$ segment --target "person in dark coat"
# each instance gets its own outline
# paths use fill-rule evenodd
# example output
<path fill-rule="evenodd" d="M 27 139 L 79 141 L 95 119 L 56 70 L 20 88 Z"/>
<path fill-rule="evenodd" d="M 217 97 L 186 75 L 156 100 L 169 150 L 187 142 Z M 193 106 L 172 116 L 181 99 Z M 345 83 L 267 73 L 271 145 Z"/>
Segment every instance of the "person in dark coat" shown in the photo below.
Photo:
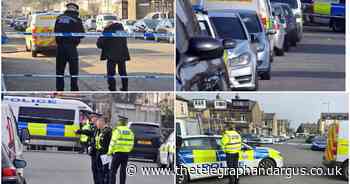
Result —
<path fill-rule="evenodd" d="M 69 64 L 70 75 L 79 75 L 79 70 L 78 55 L 77 46 L 79 45 L 80 41 L 83 37 L 63 37 L 57 36 L 56 39 L 57 48 L 56 57 L 56 75 L 64 75 L 65 69 L 68 62 Z M 61 15 L 57 19 L 55 23 L 55 27 L 54 31 L 57 33 L 85 33 L 82 21 L 79 17 L 79 6 L 74 3 L 68 3 L 66 6 L 67 10 Z M 64 91 L 64 77 L 56 77 L 56 91 Z M 78 78 L 71 78 L 71 91 L 79 91 L 78 84 Z"/>
<path fill-rule="evenodd" d="M 116 76 L 116 65 L 118 65 L 118 72 L 120 76 L 127 76 L 126 65 L 126 61 L 130 60 L 129 51 L 127 45 L 127 37 L 100 37 L 97 42 L 97 47 L 102 49 L 101 60 L 107 60 L 107 76 Z M 109 22 L 103 31 L 103 33 L 108 33 L 120 31 L 124 31 L 122 24 L 113 22 Z M 116 91 L 116 80 L 112 77 L 108 77 L 108 85 L 110 91 Z M 121 91 L 128 91 L 128 78 L 121 78 L 122 86 Z"/>

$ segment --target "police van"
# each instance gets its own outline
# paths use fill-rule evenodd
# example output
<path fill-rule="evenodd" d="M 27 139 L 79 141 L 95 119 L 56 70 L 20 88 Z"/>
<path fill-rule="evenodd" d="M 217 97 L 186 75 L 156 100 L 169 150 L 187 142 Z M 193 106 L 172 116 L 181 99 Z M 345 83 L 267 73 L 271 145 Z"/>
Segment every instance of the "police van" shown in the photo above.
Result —
<path fill-rule="evenodd" d="M 50 33 L 54 32 L 54 28 L 56 20 L 60 13 L 56 12 L 49 12 L 45 13 L 35 13 L 28 17 L 28 25 L 26 29 L 27 34 L 28 33 Z M 29 35 L 25 37 L 26 45 L 26 51 L 31 51 L 32 55 L 32 57 L 36 57 L 39 52 L 51 51 L 56 49 L 56 44 L 55 37 L 53 36 L 37 36 Z"/>
<path fill-rule="evenodd" d="M 30 145 L 73 147 L 78 147 L 78 142 L 79 136 L 74 132 L 79 129 L 79 116 L 80 112 L 92 112 L 92 109 L 84 103 L 78 100 L 73 100 L 54 98 L 24 97 L 18 96 L 4 96 L 3 101 L 11 106 L 14 115 L 18 123 L 19 135 L 20 138 Z"/>
<path fill-rule="evenodd" d="M 342 175 L 345 180 L 348 180 L 349 169 L 348 168 L 349 157 L 348 153 L 349 139 L 348 130 L 349 132 L 349 125 L 348 120 L 341 120 L 339 121 L 334 123 L 330 125 L 328 129 L 327 142 L 326 148 L 324 154 L 323 160 L 323 164 L 328 167 L 335 167 L 337 166 L 342 168 Z"/>

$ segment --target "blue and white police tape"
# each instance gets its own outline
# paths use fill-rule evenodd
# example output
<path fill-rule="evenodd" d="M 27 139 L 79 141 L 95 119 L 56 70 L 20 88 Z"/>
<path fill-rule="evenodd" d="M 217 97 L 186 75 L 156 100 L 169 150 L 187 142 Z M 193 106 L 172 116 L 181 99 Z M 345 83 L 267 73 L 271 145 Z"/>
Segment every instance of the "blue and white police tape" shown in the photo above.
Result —
<path fill-rule="evenodd" d="M 81 33 L 61 32 L 43 32 L 39 33 L 23 32 L 6 32 L 7 37 L 22 36 L 29 36 L 48 37 L 115 37 L 136 38 L 160 38 L 165 39 L 174 37 L 174 33 L 154 33 L 148 32 L 144 33 L 140 32 L 134 32 L 130 33 L 123 31 L 119 31 L 115 32 L 91 32 Z"/>
<path fill-rule="evenodd" d="M 123 76 L 115 75 L 113 76 L 101 74 L 95 74 L 75 75 L 62 75 L 42 74 L 2 74 L 2 77 L 7 78 L 54 78 L 58 77 L 67 78 L 96 78 L 94 79 L 103 78 L 120 78 L 139 79 L 173 79 L 174 77 L 175 76 L 167 75 L 133 75 Z"/>

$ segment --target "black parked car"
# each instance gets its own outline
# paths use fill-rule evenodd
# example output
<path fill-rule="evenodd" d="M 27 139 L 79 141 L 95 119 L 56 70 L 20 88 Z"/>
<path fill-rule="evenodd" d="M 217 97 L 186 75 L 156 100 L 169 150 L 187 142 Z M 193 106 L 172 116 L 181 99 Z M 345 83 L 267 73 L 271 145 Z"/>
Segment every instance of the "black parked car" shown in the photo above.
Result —
<path fill-rule="evenodd" d="M 130 130 L 132 130 L 135 136 L 134 148 L 133 149 L 131 153 L 131 156 L 136 158 L 151 159 L 154 161 L 152 162 L 157 162 L 158 154 L 159 149 L 161 144 L 161 140 L 160 125 L 156 123 L 146 122 L 133 122 L 129 123 Z"/>
<path fill-rule="evenodd" d="M 272 3 L 272 6 L 274 10 L 275 15 L 279 17 L 282 22 L 285 22 L 286 27 L 285 28 L 286 32 L 287 32 L 285 41 L 286 40 L 289 40 L 287 41 L 285 46 L 285 50 L 288 51 L 289 47 L 288 43 L 292 46 L 296 46 L 298 39 L 298 34 L 296 18 L 293 13 L 292 10 L 288 4 L 284 3 Z"/>
<path fill-rule="evenodd" d="M 222 59 L 224 48 L 230 48 L 235 44 L 228 41 L 223 44 L 224 42 L 202 34 L 199 24 L 196 18 L 189 0 L 182 0 L 180 1 L 176 1 L 176 65 L 177 68 L 176 75 L 177 90 L 186 91 L 224 91 L 229 89 L 229 79 L 225 64 Z"/>
<path fill-rule="evenodd" d="M 3 145 L 0 147 L 2 148 L 1 153 L 2 154 L 1 158 L 2 162 L 1 167 L 2 165 L 2 176 L 1 181 L 2 179 L 2 184 L 26 184 L 26 182 L 23 176 L 20 175 L 17 171 L 18 168 L 22 168 L 26 167 L 26 163 L 24 160 L 20 160 L 16 159 L 12 160 L 9 158 L 8 151 L 10 150 L 6 150 L 5 146 Z"/>

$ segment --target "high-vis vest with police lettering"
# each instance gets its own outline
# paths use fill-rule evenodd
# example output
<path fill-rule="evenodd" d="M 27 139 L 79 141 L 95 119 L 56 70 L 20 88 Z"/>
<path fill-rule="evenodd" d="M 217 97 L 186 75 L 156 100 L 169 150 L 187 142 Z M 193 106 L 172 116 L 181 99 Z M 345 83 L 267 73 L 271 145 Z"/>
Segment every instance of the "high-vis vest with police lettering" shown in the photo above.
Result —
<path fill-rule="evenodd" d="M 226 153 L 232 154 L 237 153 L 239 153 L 241 149 L 241 138 L 239 134 L 235 131 L 225 131 L 222 137 L 221 142 L 223 150 Z"/>
<path fill-rule="evenodd" d="M 80 137 L 80 141 L 83 142 L 87 142 L 89 137 L 87 135 L 83 134 L 81 134 Z M 91 128 L 91 126 L 88 122 L 84 124 L 82 128 L 82 130 L 90 130 Z"/>
<path fill-rule="evenodd" d="M 110 143 L 108 153 L 110 155 L 117 152 L 129 153 L 133 149 L 134 143 L 134 133 L 126 126 L 119 126 L 115 128 L 112 133 L 112 137 Z"/>

